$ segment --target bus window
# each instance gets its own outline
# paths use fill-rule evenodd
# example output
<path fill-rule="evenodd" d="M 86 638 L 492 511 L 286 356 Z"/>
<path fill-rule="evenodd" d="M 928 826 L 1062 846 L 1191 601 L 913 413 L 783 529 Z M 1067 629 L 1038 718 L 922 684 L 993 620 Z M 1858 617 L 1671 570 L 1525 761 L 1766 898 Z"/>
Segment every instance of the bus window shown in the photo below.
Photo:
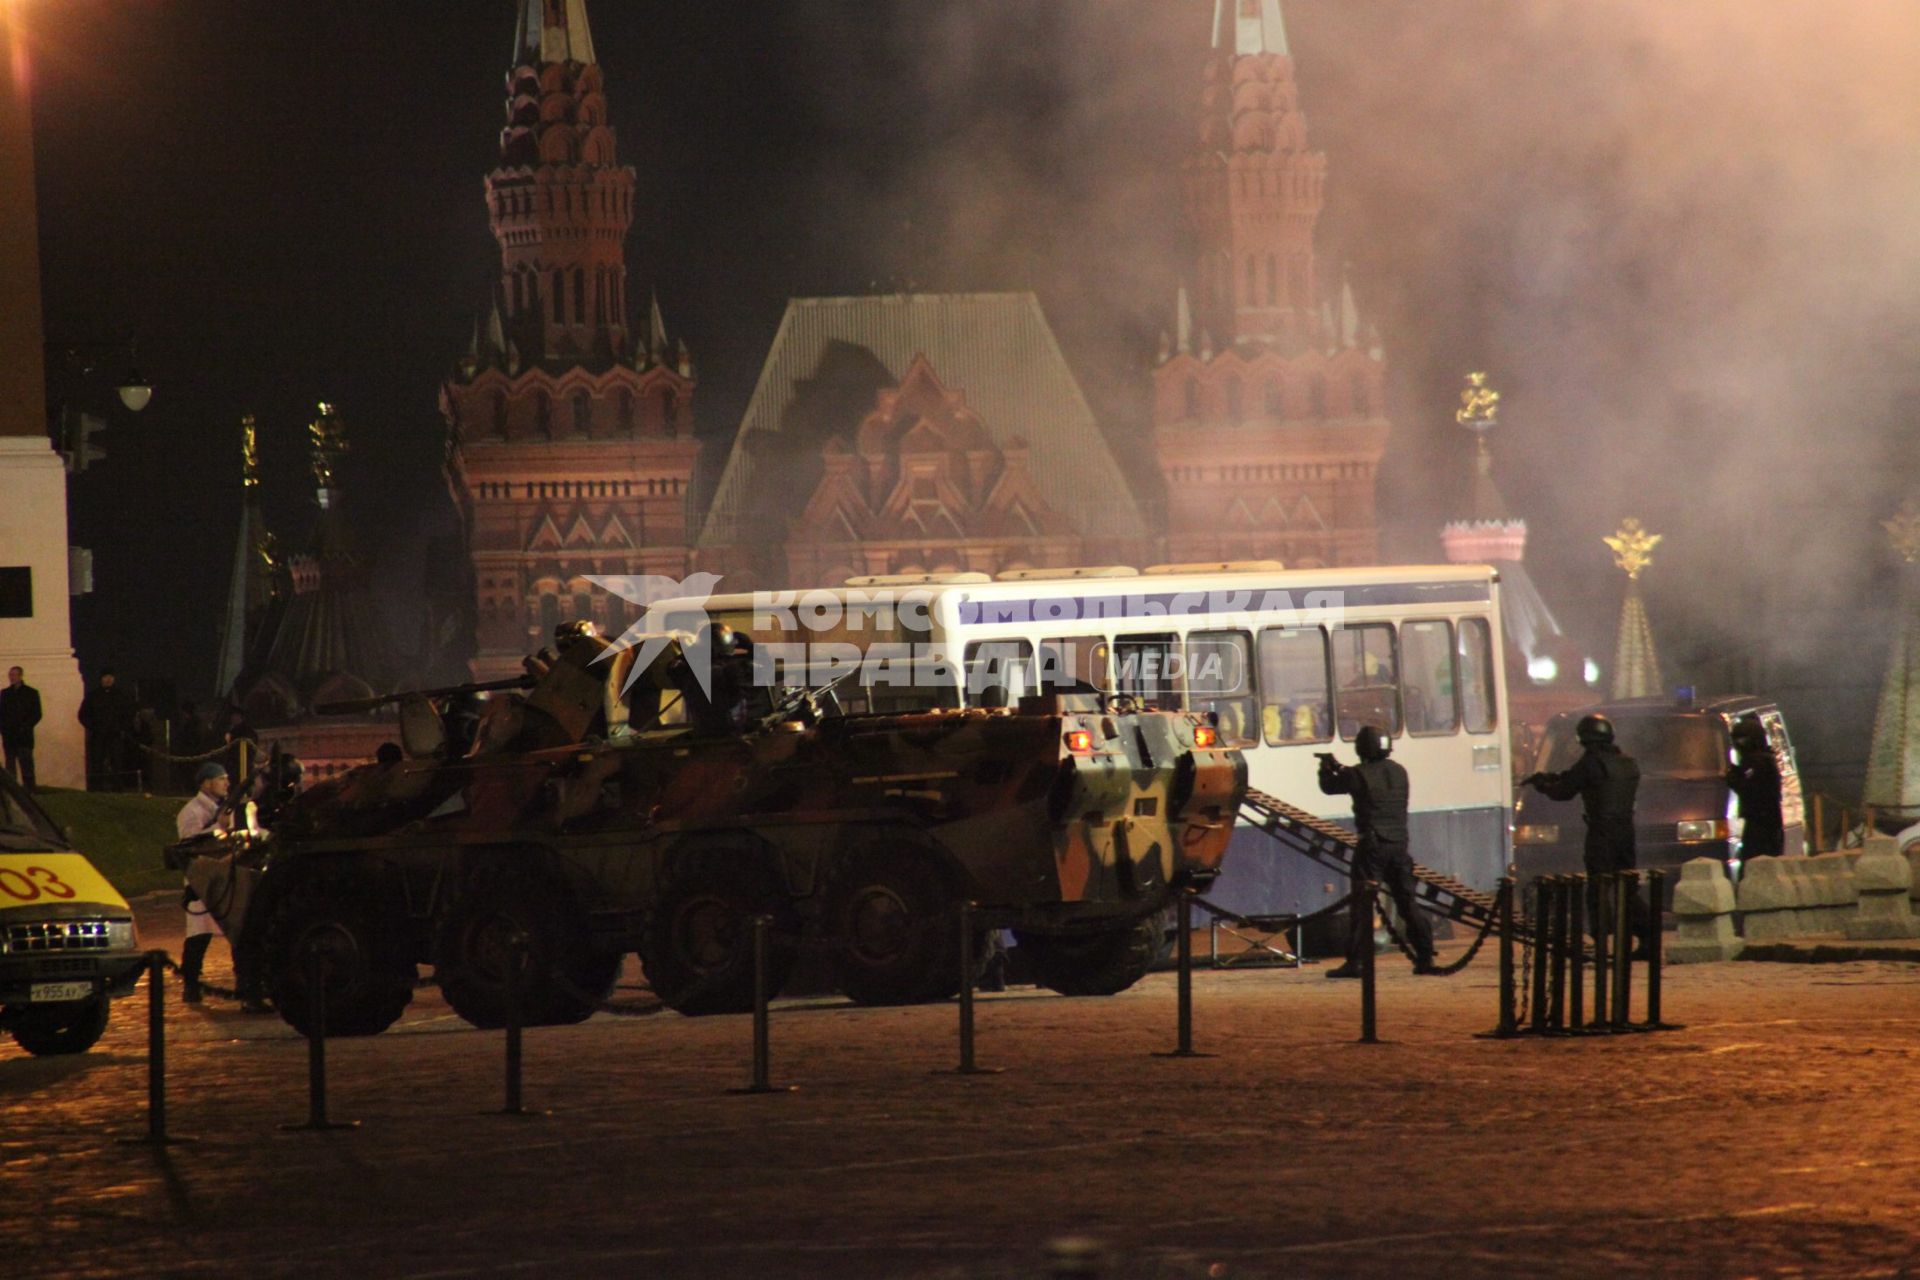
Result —
<path fill-rule="evenodd" d="M 1398 674 L 1394 630 L 1391 624 L 1377 623 L 1338 628 L 1333 634 L 1334 674 L 1337 691 L 1338 725 L 1341 738 L 1351 740 L 1362 725 L 1372 725 L 1392 737 L 1402 731 L 1398 692 Z"/>
<path fill-rule="evenodd" d="M 1135 697 L 1159 710 L 1179 710 L 1178 667 L 1180 650 L 1177 637 L 1169 634 L 1118 636 L 1114 643 L 1117 692 Z"/>
<path fill-rule="evenodd" d="M 1229 746 L 1257 745 L 1259 739 L 1255 724 L 1255 699 L 1250 659 L 1251 645 L 1248 634 L 1236 631 L 1192 632 L 1187 639 L 1185 658 L 1188 710 L 1214 714 L 1223 740 Z"/>
<path fill-rule="evenodd" d="M 1039 678 L 1042 689 L 1068 691 L 1111 690 L 1110 651 L 1108 642 L 1099 635 L 1045 638 L 1039 648 Z"/>
<path fill-rule="evenodd" d="M 1459 724 L 1455 694 L 1454 647 L 1451 624 L 1442 619 L 1404 622 L 1401 627 L 1401 642 L 1404 659 L 1403 694 L 1408 733 L 1413 735 L 1453 733 Z"/>
<path fill-rule="evenodd" d="M 1465 728 L 1471 733 L 1486 733 L 1494 730 L 1497 723 L 1494 695 L 1494 679 L 1490 625 L 1486 618 L 1465 618 L 1459 623 L 1457 639 L 1460 700 Z"/>
<path fill-rule="evenodd" d="M 1270 745 L 1328 741 L 1332 728 L 1328 679 L 1326 632 L 1318 627 L 1299 629 L 1268 629 L 1259 637 L 1261 717 L 1265 739 Z"/>
<path fill-rule="evenodd" d="M 1023 639 L 977 641 L 967 647 L 965 660 L 968 701 L 970 705 L 984 707 L 1007 707 L 1016 705 L 1019 698 L 1035 692 L 1034 665 L 1031 646 Z"/>

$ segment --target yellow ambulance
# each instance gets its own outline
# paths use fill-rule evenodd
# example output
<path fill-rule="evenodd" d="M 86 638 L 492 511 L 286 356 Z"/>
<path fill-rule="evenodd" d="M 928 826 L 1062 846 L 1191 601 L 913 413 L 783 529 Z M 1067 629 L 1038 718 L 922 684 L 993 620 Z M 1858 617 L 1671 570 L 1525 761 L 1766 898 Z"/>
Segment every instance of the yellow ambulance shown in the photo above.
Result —
<path fill-rule="evenodd" d="M 9 776 L 0 771 L 0 1026 L 23 1048 L 34 1055 L 82 1053 L 92 1046 L 106 1029 L 111 997 L 129 993 L 138 981 L 143 961 L 129 904 L 82 854 L 72 848 L 58 827 Z"/>

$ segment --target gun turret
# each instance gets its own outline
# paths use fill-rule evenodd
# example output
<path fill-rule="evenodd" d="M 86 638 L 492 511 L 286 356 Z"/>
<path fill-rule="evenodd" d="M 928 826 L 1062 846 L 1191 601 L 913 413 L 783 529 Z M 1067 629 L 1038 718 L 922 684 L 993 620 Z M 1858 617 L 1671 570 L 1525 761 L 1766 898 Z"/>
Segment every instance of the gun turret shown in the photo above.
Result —
<path fill-rule="evenodd" d="M 371 698 L 338 701 L 316 704 L 313 709 L 316 714 L 329 715 L 363 714 L 413 698 L 435 699 L 467 694 L 507 690 L 522 690 L 532 688 L 536 682 L 532 675 L 524 675 L 492 681 L 469 683 L 422 690 L 403 691 Z"/>

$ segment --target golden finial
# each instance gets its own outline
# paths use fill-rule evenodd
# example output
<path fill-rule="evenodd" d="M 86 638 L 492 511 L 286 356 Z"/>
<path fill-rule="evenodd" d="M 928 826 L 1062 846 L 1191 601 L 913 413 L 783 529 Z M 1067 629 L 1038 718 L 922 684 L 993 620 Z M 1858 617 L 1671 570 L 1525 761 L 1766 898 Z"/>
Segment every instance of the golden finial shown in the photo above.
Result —
<path fill-rule="evenodd" d="M 1648 532 L 1637 518 L 1625 518 L 1617 533 L 1602 540 L 1614 551 L 1617 566 L 1626 572 L 1630 580 L 1637 579 L 1641 571 L 1651 563 L 1650 552 L 1665 536 Z"/>
<path fill-rule="evenodd" d="M 1456 420 L 1461 426 L 1482 433 L 1496 424 L 1500 393 L 1487 384 L 1487 373 L 1477 371 L 1467 374 L 1467 386 L 1460 392 L 1461 406 L 1456 413 Z"/>
<path fill-rule="evenodd" d="M 344 424 L 330 403 L 321 402 L 317 405 L 319 415 L 309 426 L 312 472 L 318 489 L 324 491 L 336 488 L 334 472 L 342 457 L 348 450 L 348 441 Z"/>
<path fill-rule="evenodd" d="M 1920 560 L 1920 505 L 1909 499 L 1897 515 L 1881 522 L 1889 537 L 1889 542 L 1906 564 L 1913 564 Z"/>
<path fill-rule="evenodd" d="M 241 423 L 243 431 L 243 486 L 247 488 L 257 488 L 260 482 L 259 478 L 256 423 L 254 415 L 248 414 L 243 416 Z"/>

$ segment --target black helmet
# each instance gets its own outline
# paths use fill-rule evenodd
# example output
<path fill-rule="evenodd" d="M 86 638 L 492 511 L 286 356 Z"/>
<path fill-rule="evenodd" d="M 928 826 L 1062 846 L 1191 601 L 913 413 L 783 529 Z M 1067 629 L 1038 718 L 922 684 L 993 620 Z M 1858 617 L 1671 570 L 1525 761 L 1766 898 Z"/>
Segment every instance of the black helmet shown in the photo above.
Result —
<path fill-rule="evenodd" d="M 1744 752 L 1763 748 L 1768 745 L 1768 736 L 1764 727 L 1756 715 L 1748 714 L 1738 719 L 1732 727 L 1731 734 L 1733 745 Z"/>
<path fill-rule="evenodd" d="M 1576 738 L 1581 745 L 1606 745 L 1614 742 L 1614 731 L 1612 723 L 1606 716 L 1597 713 L 1584 716 L 1576 725 Z"/>
<path fill-rule="evenodd" d="M 1369 762 L 1382 760 L 1391 754 L 1390 740 L 1374 725 L 1363 725 L 1358 730 L 1355 737 L 1355 749 L 1361 760 Z"/>

